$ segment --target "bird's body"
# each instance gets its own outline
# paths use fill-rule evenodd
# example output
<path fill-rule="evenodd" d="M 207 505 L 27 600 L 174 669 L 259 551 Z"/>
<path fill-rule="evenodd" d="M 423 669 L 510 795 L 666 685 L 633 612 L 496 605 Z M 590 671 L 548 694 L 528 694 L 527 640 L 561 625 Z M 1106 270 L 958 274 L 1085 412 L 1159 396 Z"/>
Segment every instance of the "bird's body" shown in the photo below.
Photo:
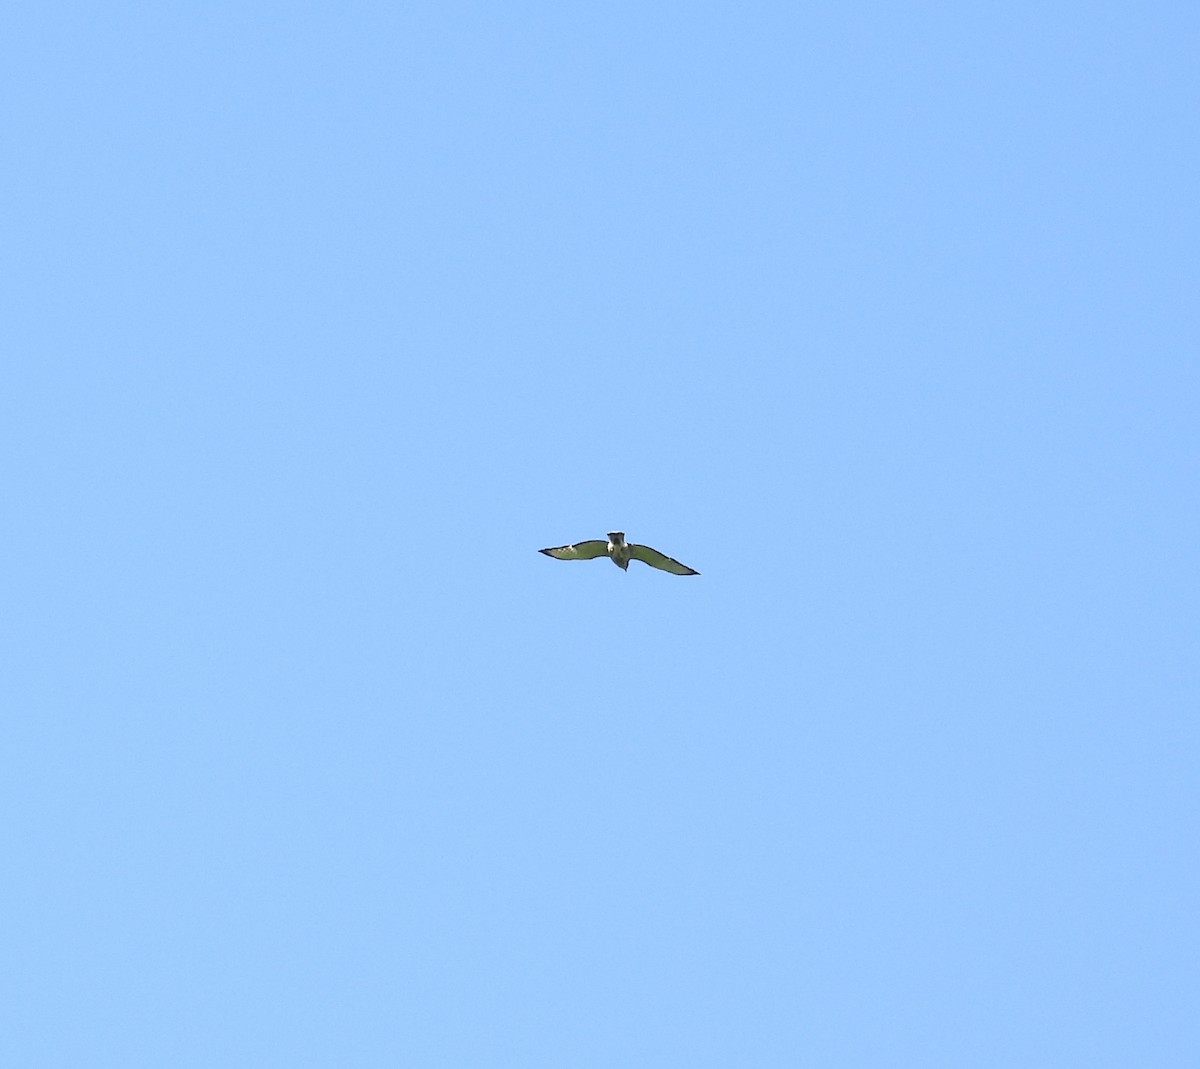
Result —
<path fill-rule="evenodd" d="M 594 540 L 539 550 L 544 554 L 561 560 L 588 560 L 607 555 L 620 569 L 627 570 L 630 560 L 640 560 L 652 567 L 678 575 L 698 575 L 697 571 L 647 546 L 627 543 L 622 532 L 609 532 L 608 541 Z"/>
<path fill-rule="evenodd" d="M 616 565 L 627 571 L 632 548 L 624 540 L 623 532 L 609 532 L 608 537 L 607 554 Z"/>

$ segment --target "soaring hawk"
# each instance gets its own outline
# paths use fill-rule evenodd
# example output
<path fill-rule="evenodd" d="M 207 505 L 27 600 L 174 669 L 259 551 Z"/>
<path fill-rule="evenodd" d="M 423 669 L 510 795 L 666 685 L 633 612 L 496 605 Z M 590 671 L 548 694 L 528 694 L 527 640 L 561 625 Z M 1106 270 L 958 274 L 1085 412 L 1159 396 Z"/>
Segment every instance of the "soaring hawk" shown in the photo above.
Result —
<path fill-rule="evenodd" d="M 627 570 L 630 560 L 639 560 L 655 568 L 677 575 L 699 575 L 697 571 L 645 545 L 625 543 L 624 532 L 608 532 L 608 542 L 601 540 L 590 540 L 575 544 L 543 549 L 539 552 L 561 560 L 587 560 L 607 556 L 620 568 Z"/>

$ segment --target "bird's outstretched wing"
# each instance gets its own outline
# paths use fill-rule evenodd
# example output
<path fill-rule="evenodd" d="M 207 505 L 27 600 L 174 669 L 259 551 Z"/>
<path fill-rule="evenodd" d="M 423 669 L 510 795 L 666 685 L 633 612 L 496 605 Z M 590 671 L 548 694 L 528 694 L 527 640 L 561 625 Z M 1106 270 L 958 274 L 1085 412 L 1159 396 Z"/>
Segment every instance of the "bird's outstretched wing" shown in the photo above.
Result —
<path fill-rule="evenodd" d="M 697 575 L 701 573 L 669 557 L 650 547 L 639 544 L 629 544 L 630 558 L 639 560 L 655 568 L 677 575 Z"/>
<path fill-rule="evenodd" d="M 587 560 L 607 555 L 608 542 L 604 540 L 588 540 L 577 544 L 541 549 L 539 552 L 561 560 Z"/>

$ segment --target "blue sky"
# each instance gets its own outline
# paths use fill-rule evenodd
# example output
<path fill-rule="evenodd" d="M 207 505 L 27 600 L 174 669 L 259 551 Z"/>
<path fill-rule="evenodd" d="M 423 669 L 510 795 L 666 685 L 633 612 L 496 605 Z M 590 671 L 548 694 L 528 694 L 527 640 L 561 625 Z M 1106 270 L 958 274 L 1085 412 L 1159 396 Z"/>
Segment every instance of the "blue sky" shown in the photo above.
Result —
<path fill-rule="evenodd" d="M 3 671 L 0 752 L 0 1062 L 36 1066 L 1180 1066 L 1200 1059 L 1199 776 L 1200 18 L 1194 5 L 557 4 L 20 5 L 3 16 L 2 312 Z M 618 528 L 700 569 L 700 578 L 545 559 L 535 551 Z"/>

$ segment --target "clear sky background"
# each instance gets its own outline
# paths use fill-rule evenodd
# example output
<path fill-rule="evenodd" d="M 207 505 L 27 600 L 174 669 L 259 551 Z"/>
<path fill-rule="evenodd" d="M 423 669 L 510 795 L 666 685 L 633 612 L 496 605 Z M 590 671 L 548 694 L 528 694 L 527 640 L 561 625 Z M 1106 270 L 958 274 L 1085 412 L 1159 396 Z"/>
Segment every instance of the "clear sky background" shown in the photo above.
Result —
<path fill-rule="evenodd" d="M 0 675 L 0 1063 L 11 1066 L 881 1067 L 1200 1065 L 1200 12 L 1196 4 L 535 4 L 439 3 L 16 4 L 0 20 L 4 163 L 0 176 L 2 671 Z M 699 578 L 543 558 L 537 549 L 621 530 L 699 569 Z"/>

